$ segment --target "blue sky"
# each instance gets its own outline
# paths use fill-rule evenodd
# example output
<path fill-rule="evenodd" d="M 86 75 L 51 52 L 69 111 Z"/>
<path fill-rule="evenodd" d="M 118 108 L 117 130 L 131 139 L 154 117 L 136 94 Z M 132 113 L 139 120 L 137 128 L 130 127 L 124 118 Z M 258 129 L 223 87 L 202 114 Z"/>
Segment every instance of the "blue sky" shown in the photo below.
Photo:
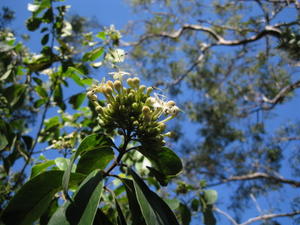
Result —
<path fill-rule="evenodd" d="M 86 1 L 78 0 L 66 0 L 64 4 L 68 4 L 72 6 L 69 12 L 71 14 L 75 14 L 77 13 L 82 16 L 93 17 L 97 19 L 101 25 L 108 26 L 111 24 L 115 25 L 117 29 L 122 29 L 128 22 L 128 21 L 137 19 L 137 16 L 132 14 L 128 5 L 124 1 L 118 0 L 84 0 Z M 16 12 L 16 19 L 11 28 L 16 31 L 20 35 L 26 32 L 25 21 L 30 15 L 30 13 L 27 9 L 28 0 L 1 0 L 0 6 L 7 6 Z M 299 106 L 300 104 L 299 91 L 297 97 L 288 103 L 277 107 L 275 113 L 279 115 L 275 121 L 267 123 L 268 130 L 272 130 L 279 125 L 284 123 L 285 121 L 299 119 Z M 228 194 L 231 190 L 223 185 L 217 188 L 219 195 L 220 201 L 231 201 L 228 198 Z M 33 37 L 37 33 L 32 33 L 32 39 L 26 44 L 34 51 L 39 51 L 40 47 L 39 42 L 35 42 L 41 37 Z M 253 203 L 250 207 L 254 209 L 249 211 L 243 217 L 244 220 L 252 216 L 257 216 L 258 214 Z M 263 202 L 262 198 L 258 200 L 262 207 L 266 206 L 269 203 Z M 286 188 L 287 191 L 296 195 L 295 189 L 290 188 Z M 286 176 L 290 176 L 289 172 L 284 169 L 282 171 L 282 175 Z M 273 198 L 279 199 L 280 196 L 276 194 Z M 227 219 L 223 220 L 223 224 L 227 224 Z M 194 137 L 195 133 L 189 133 Z M 272 204 L 271 198 L 269 204 Z M 187 127 L 192 125 L 190 123 Z M 194 224 L 198 224 L 196 221 Z"/>

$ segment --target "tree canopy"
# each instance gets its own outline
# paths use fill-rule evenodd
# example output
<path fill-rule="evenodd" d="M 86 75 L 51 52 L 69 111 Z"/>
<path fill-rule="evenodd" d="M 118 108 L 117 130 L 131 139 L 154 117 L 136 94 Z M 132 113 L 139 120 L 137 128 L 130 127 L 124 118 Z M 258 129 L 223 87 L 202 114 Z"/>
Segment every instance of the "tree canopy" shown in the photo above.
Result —
<path fill-rule="evenodd" d="M 12 8 L 3 7 L 0 16 L 0 155 L 1 159 L 0 174 L 0 208 L 1 222 L 8 224 L 132 224 L 140 225 L 212 224 L 276 224 L 299 223 L 300 201 L 298 190 L 300 186 L 299 120 L 297 116 L 297 90 L 300 86 L 299 74 L 300 46 L 300 5 L 298 1 L 246 0 L 185 1 L 127 0 L 133 13 L 137 15 L 138 21 L 128 21 L 128 25 L 119 31 L 113 26 L 103 26 L 97 21 L 78 15 L 70 15 L 64 1 L 52 0 L 28 0 L 28 10 L 32 13 L 25 23 L 28 33 L 21 35 L 10 28 L 15 16 Z M 40 53 L 33 53 L 22 41 L 36 35 L 40 40 Z"/>

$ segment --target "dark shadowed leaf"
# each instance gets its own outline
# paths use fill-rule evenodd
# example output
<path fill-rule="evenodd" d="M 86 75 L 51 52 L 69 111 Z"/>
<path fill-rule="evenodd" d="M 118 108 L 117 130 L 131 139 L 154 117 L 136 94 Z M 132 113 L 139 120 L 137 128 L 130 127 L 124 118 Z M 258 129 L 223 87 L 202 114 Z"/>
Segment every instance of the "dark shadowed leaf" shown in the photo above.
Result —
<path fill-rule="evenodd" d="M 131 169 L 129 169 L 129 172 L 132 176 L 134 180 L 134 185 L 136 193 L 137 198 L 143 215 L 145 219 L 147 225 L 179 225 L 179 224 L 174 214 L 167 204 L 155 193 L 149 189 L 142 179 Z"/>
<path fill-rule="evenodd" d="M 82 155 L 78 162 L 76 171 L 79 173 L 88 174 L 92 171 L 96 169 L 100 169 L 103 170 L 109 163 L 114 157 L 114 153 L 112 149 L 110 148 L 100 148 L 102 149 L 98 149 L 89 151 Z"/>
<path fill-rule="evenodd" d="M 120 206 L 118 202 L 117 203 L 117 199 L 115 199 L 115 203 L 118 215 L 117 217 L 117 221 L 118 225 L 127 225 L 126 220 L 124 216 Z"/>
<path fill-rule="evenodd" d="M 43 45 L 46 45 L 48 43 L 49 39 L 49 34 L 46 34 L 46 36 L 45 34 L 41 40 L 41 44 Z"/>
<path fill-rule="evenodd" d="M 76 94 L 70 97 L 69 102 L 72 106 L 74 109 L 78 109 L 82 104 L 86 96 L 86 93 L 78 93 L 80 94 Z"/>
<path fill-rule="evenodd" d="M 216 225 L 216 218 L 214 216 L 212 208 L 213 210 L 213 206 L 211 205 L 207 205 L 207 206 L 203 212 L 203 216 L 204 224 L 207 225 Z"/>
<path fill-rule="evenodd" d="M 12 199 L 7 206 L 4 211 L 2 217 L 3 222 L 7 225 L 26 225 L 31 224 L 41 216 L 48 207 L 53 198 L 54 194 L 62 189 L 61 184 L 62 177 L 63 175 L 63 171 L 47 171 L 36 176 L 32 179 L 25 183 Z M 83 180 L 83 175 L 79 174 L 72 174 L 70 181 L 71 185 L 75 185 Z"/>
<path fill-rule="evenodd" d="M 173 176 L 178 174 L 182 169 L 182 163 L 180 158 L 170 149 L 166 147 L 163 147 L 159 149 L 150 149 L 140 148 L 137 150 L 150 160 L 154 168 L 161 173 L 167 176 Z"/>
<path fill-rule="evenodd" d="M 74 195 L 73 200 L 66 203 L 53 215 L 49 222 L 49 225 L 59 225 L 57 224 L 64 225 L 66 224 L 71 225 L 75 224 L 78 225 L 92 225 L 94 220 L 100 200 L 103 188 L 103 174 L 100 170 L 96 170 L 89 174 L 86 178 L 82 183 Z"/>
<path fill-rule="evenodd" d="M 132 180 L 128 179 L 122 179 L 122 181 L 125 187 L 129 204 L 129 208 L 131 212 L 132 220 L 132 225 L 146 225 L 146 223 L 143 216 L 137 199 L 135 190 L 134 185 Z"/>
<path fill-rule="evenodd" d="M 96 213 L 93 225 L 114 225 L 102 211 L 102 210 L 98 208 Z"/>
<path fill-rule="evenodd" d="M 190 211 L 188 207 L 184 204 L 180 203 L 179 209 L 178 209 L 181 221 L 181 224 L 184 225 L 189 225 L 191 220 L 191 216 L 192 216 Z"/>

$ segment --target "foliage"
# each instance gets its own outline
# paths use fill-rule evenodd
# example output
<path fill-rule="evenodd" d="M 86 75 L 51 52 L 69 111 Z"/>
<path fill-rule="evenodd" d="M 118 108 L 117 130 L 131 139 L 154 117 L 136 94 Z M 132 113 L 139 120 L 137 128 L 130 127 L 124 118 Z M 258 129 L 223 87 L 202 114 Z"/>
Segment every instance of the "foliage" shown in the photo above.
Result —
<path fill-rule="evenodd" d="M 173 97 L 178 99 L 178 104 L 186 114 L 182 116 L 176 127 L 180 127 L 177 149 L 184 157 L 184 173 L 178 179 L 176 190 L 188 205 L 190 211 L 194 213 L 194 222 L 198 224 L 198 217 L 203 207 L 199 207 L 194 211 L 196 202 L 200 205 L 202 194 L 199 190 L 205 187 L 215 187 L 221 191 L 223 201 L 214 206 L 213 213 L 220 215 L 219 222 L 223 224 L 229 218 L 229 223 L 238 224 L 247 219 L 248 212 L 256 211 L 255 206 L 261 202 L 267 202 L 270 197 L 272 204 L 261 206 L 262 210 L 257 214 L 279 213 L 288 211 L 299 213 L 298 208 L 293 206 L 297 200 L 297 184 L 291 188 L 296 192 L 289 192 L 287 180 L 293 181 L 299 185 L 299 163 L 299 147 L 299 132 L 293 132 L 299 118 L 290 116 L 289 112 L 296 109 L 298 89 L 300 85 L 299 77 L 299 1 L 262 1 L 258 0 L 240 1 L 194 1 L 155 1 L 134 0 L 130 2 L 141 23 L 132 23 L 128 30 L 129 34 L 137 38 L 133 41 L 123 43 L 130 48 L 130 54 L 134 63 L 141 66 L 135 69 L 151 80 L 156 87 L 168 90 Z M 273 197 L 280 196 L 284 191 L 285 201 Z M 287 219 L 281 223 L 293 223 Z M 221 208 L 225 209 L 226 213 L 220 213 Z M 196 131 L 193 136 L 190 130 Z M 287 118 L 292 120 L 287 124 Z"/>
<path fill-rule="evenodd" d="M 284 192 L 284 201 L 260 212 L 259 216 L 250 219 L 243 224 L 270 219 L 277 223 L 277 217 L 291 217 L 299 215 L 299 197 L 285 187 L 299 188 L 299 164 L 300 155 L 296 145 L 286 145 L 291 141 L 300 141 L 298 121 L 280 124 L 274 114 L 278 106 L 286 104 L 292 99 L 300 83 L 295 75 L 299 58 L 299 4 L 295 1 L 176 1 L 153 1 L 135 0 L 129 1 L 137 14 L 141 11 L 148 13 L 139 16 L 145 23 L 133 23 L 135 34 L 118 32 L 114 26 L 100 28 L 97 22 L 80 16 L 67 14 L 69 6 L 60 0 L 35 0 L 27 5 L 31 15 L 26 22 L 27 30 L 40 39 L 36 47 L 41 47 L 38 54 L 31 52 L 19 39 L 19 34 L 8 27 L 14 18 L 14 12 L 5 7 L 0 14 L 0 183 L 0 224 L 129 224 L 138 225 L 187 224 L 201 223 L 211 225 L 224 222 L 223 218 L 215 215 L 221 214 L 234 224 L 239 224 L 252 200 L 259 209 L 258 202 L 265 196 L 272 196 Z M 142 74 L 154 84 L 151 88 L 141 84 L 141 79 L 123 71 L 124 66 Z M 167 90 L 176 101 L 168 101 L 162 89 Z M 166 125 L 169 120 L 175 128 L 172 132 Z M 121 36 L 128 37 L 135 42 L 125 42 Z M 98 76 L 109 71 L 111 76 Z M 129 58 L 123 49 L 128 48 Z M 224 206 L 229 212 L 221 211 Z"/>

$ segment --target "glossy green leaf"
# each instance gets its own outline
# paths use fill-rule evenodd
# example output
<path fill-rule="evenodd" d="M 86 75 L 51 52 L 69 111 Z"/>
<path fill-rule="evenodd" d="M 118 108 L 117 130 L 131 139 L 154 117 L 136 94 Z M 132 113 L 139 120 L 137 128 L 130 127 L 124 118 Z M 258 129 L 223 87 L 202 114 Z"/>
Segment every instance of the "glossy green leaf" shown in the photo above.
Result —
<path fill-rule="evenodd" d="M 171 210 L 173 210 L 177 209 L 180 205 L 180 201 L 178 199 L 172 198 L 174 199 L 165 199 L 163 200 L 167 203 Z"/>
<path fill-rule="evenodd" d="M 217 195 L 218 197 L 217 191 L 213 190 L 205 190 L 203 194 L 203 196 L 205 200 L 206 204 L 210 205 L 214 204 L 217 200 Z"/>
<path fill-rule="evenodd" d="M 114 157 L 114 153 L 112 149 L 110 148 L 100 148 L 102 149 L 98 149 L 89 151 L 82 155 L 78 162 L 76 171 L 80 173 L 87 174 L 96 169 L 100 169 L 103 170 L 109 163 Z"/>
<path fill-rule="evenodd" d="M 59 169 L 65 171 L 68 167 L 68 163 L 69 165 L 70 160 L 62 157 L 59 157 L 54 160 L 54 161 L 56 165 Z M 75 172 L 74 168 L 73 167 L 72 172 Z"/>
<path fill-rule="evenodd" d="M 86 177 L 86 178 L 82 183 L 74 195 L 73 200 L 66 203 L 54 214 L 50 220 L 48 225 L 63 225 L 67 224 L 74 225 L 72 224 L 81 225 L 92 225 L 95 217 L 100 200 L 103 188 L 103 172 L 99 171 L 94 171 Z"/>
<path fill-rule="evenodd" d="M 51 166 L 53 166 L 55 164 L 54 160 L 48 160 L 48 161 L 37 164 L 32 167 L 31 172 L 31 179 L 39 174 L 43 172 L 48 168 Z"/>
<path fill-rule="evenodd" d="M 100 32 L 95 36 L 103 40 L 106 40 L 106 32 L 102 31 L 103 32 Z"/>
<path fill-rule="evenodd" d="M 151 161 L 153 167 L 158 171 L 163 174 L 167 176 L 173 176 L 178 174 L 182 169 L 183 168 L 181 160 L 172 150 L 166 147 L 163 147 L 159 149 L 150 149 L 140 148 L 137 150 L 141 153 Z"/>
<path fill-rule="evenodd" d="M 68 167 L 65 171 L 62 182 L 64 192 L 67 197 L 68 197 L 68 192 L 67 194 L 68 189 L 68 185 L 72 167 L 75 160 L 78 156 L 83 154 L 84 153 L 89 151 L 94 150 L 110 147 L 114 145 L 111 139 L 105 135 L 103 134 L 97 133 L 99 134 L 93 134 L 86 137 L 83 140 L 80 144 L 75 153 L 71 158 Z"/>
<path fill-rule="evenodd" d="M 130 213 L 131 211 L 132 221 L 132 225 L 146 225 L 146 223 L 142 214 L 138 201 L 136 196 L 135 191 L 134 185 L 132 180 L 128 179 L 122 179 L 122 181 L 125 187 L 129 205 Z"/>
<path fill-rule="evenodd" d="M 5 225 L 26 225 L 31 224 L 41 216 L 48 207 L 53 197 L 56 193 L 62 189 L 61 184 L 61 180 L 63 175 L 63 171 L 46 171 L 36 176 L 23 185 L 21 189 L 17 192 L 3 212 L 2 219 Z M 75 185 L 83 180 L 83 175 L 79 174 L 72 174 L 70 181 L 70 185 Z"/>
<path fill-rule="evenodd" d="M 78 109 L 82 104 L 86 96 L 86 93 L 80 93 L 76 94 L 70 97 L 69 102 L 72 105 L 73 109 Z"/>
<path fill-rule="evenodd" d="M 87 53 L 83 56 L 83 61 L 93 61 L 99 58 L 104 52 L 104 48 L 102 47 L 98 47 Z"/>
<path fill-rule="evenodd" d="M 134 185 L 137 198 L 143 215 L 145 219 L 147 225 L 179 225 L 179 224 L 174 214 L 167 204 L 155 193 L 149 189 L 142 179 L 131 169 L 129 169 L 129 172 L 132 176 L 134 181 Z"/>
<path fill-rule="evenodd" d="M 55 127 L 59 126 L 60 122 L 60 118 L 57 116 L 55 116 L 45 121 L 45 130 L 48 130 Z"/>

